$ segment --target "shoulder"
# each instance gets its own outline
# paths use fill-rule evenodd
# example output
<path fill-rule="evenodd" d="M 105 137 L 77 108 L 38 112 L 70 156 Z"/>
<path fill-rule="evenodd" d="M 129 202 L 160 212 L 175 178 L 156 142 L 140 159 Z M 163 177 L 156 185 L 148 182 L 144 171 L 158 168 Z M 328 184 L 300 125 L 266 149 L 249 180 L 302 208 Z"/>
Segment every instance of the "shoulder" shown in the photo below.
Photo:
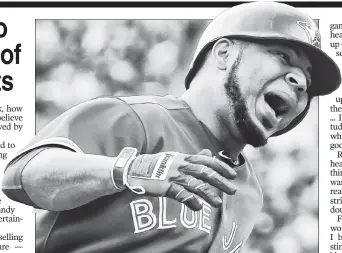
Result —
<path fill-rule="evenodd" d="M 139 107 L 161 109 L 169 110 L 186 109 L 188 108 L 186 104 L 182 103 L 183 102 L 179 99 L 171 95 L 168 95 L 164 96 L 134 96 L 120 97 L 116 97 L 116 99 L 123 101 L 129 105 L 134 108 Z"/>
<path fill-rule="evenodd" d="M 142 116 L 154 116 L 157 114 L 161 116 L 168 111 L 175 110 L 188 109 L 188 106 L 176 97 L 169 95 L 165 96 L 107 96 L 99 97 L 86 101 L 75 106 L 71 108 L 65 112 L 60 116 L 65 117 L 84 117 L 91 116 L 93 117 L 103 115 L 100 117 L 106 117 L 110 115 L 123 115 L 127 116 L 134 115 L 139 117 Z"/>
<path fill-rule="evenodd" d="M 181 100 L 174 96 L 170 95 L 164 96 L 112 96 L 100 97 L 92 99 L 74 107 L 70 110 L 77 110 L 88 109 L 96 107 L 99 108 L 110 107 L 114 108 L 121 107 L 130 108 L 134 110 L 141 108 L 145 110 L 157 111 L 170 110 L 174 110 L 189 109 L 189 107 Z"/>
<path fill-rule="evenodd" d="M 137 116 L 143 120 L 148 120 L 164 119 L 166 120 L 174 117 L 177 112 L 181 113 L 189 111 L 189 107 L 181 100 L 171 95 L 164 96 L 138 96 L 120 97 L 116 97 L 116 99 L 120 100 L 127 104 L 136 114 Z"/>

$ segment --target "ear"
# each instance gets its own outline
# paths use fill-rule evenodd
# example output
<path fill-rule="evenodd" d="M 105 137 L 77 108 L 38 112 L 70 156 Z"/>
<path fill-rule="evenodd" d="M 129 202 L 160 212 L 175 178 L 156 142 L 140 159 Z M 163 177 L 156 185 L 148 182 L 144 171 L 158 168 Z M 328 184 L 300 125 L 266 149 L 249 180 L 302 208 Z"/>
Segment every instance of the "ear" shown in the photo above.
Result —
<path fill-rule="evenodd" d="M 212 55 L 215 60 L 216 64 L 219 69 L 224 70 L 227 68 L 227 63 L 229 54 L 229 50 L 233 43 L 233 41 L 229 39 L 225 38 L 220 38 L 214 45 L 212 51 Z"/>

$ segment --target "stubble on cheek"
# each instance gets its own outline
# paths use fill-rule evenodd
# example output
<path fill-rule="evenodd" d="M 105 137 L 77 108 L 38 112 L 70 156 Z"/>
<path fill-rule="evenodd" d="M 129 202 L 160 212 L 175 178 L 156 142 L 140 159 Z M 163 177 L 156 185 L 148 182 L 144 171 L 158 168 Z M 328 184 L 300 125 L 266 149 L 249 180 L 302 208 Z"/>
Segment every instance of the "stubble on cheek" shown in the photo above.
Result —
<path fill-rule="evenodd" d="M 267 144 L 267 139 L 263 133 L 252 119 L 250 115 L 247 107 L 247 103 L 242 94 L 239 84 L 239 80 L 237 74 L 241 62 L 242 56 L 242 50 L 238 56 L 231 68 L 231 71 L 227 75 L 224 84 L 225 91 L 229 101 L 230 109 L 234 116 L 235 123 L 245 142 L 255 147 L 263 146 Z"/>

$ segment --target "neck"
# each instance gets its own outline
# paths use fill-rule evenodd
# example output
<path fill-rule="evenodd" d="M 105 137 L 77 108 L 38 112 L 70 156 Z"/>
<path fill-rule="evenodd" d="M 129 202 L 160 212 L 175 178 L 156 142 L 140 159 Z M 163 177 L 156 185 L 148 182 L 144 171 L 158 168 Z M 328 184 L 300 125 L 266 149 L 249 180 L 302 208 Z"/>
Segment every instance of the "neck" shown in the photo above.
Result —
<path fill-rule="evenodd" d="M 188 90 L 182 95 L 181 99 L 185 101 L 189 106 L 196 118 L 203 123 L 214 136 L 217 140 L 220 146 L 220 149 L 224 150 L 225 154 L 232 159 L 237 159 L 239 155 L 242 151 L 246 144 L 236 138 L 232 135 L 227 126 L 222 125 L 217 118 L 213 112 L 211 107 L 204 103 L 198 103 L 198 101 L 206 101 L 209 94 L 201 92 L 196 92 L 196 90 Z"/>

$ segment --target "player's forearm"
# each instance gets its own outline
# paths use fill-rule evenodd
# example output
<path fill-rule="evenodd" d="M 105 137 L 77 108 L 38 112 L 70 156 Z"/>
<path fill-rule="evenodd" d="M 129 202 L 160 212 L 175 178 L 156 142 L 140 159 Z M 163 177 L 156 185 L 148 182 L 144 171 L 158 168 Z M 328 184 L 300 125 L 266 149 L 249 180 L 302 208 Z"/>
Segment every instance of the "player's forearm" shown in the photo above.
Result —
<path fill-rule="evenodd" d="M 78 207 L 98 198 L 107 195 L 115 193 L 116 189 L 113 184 L 111 177 L 111 169 L 114 163 L 114 159 L 109 157 L 83 154 L 74 153 L 67 150 L 54 148 L 45 150 L 32 159 L 26 166 L 22 173 L 22 184 L 24 189 L 32 202 L 44 209 L 55 211 L 59 211 L 72 209 Z"/>

